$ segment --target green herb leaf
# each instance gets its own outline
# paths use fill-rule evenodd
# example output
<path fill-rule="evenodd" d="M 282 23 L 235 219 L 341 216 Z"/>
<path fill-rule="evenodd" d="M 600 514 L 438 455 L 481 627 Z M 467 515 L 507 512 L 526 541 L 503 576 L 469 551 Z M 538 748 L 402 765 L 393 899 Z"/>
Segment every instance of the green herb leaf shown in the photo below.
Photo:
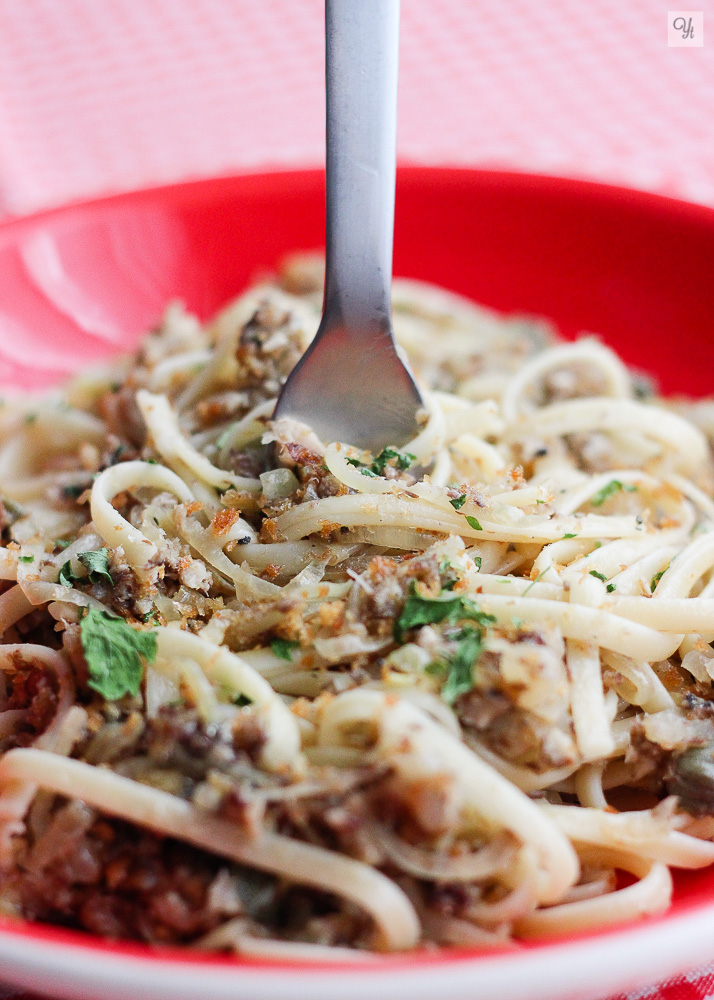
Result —
<path fill-rule="evenodd" d="M 470 598 L 448 592 L 435 598 L 422 597 L 416 589 L 416 583 L 412 581 L 410 590 L 399 618 L 395 621 L 393 633 L 396 641 L 402 644 L 406 632 L 413 628 L 445 621 L 454 623 L 464 619 L 476 621 L 480 624 L 494 623 L 496 618 L 481 611 Z"/>
<path fill-rule="evenodd" d="M 74 573 L 72 569 L 70 560 L 67 560 L 60 569 L 58 576 L 58 583 L 63 586 L 69 587 L 73 587 L 75 582 L 79 579 Z"/>
<path fill-rule="evenodd" d="M 531 582 L 524 590 L 522 596 L 526 596 L 535 584 L 539 582 L 551 566 L 548 566 L 543 569 Z"/>
<path fill-rule="evenodd" d="M 458 498 L 450 499 L 450 503 L 454 509 L 459 510 L 464 504 L 467 498 L 466 494 L 461 494 Z"/>
<path fill-rule="evenodd" d="M 650 377 L 642 373 L 633 373 L 632 382 L 632 386 L 635 399 L 640 400 L 649 399 L 656 394 L 656 382 Z"/>
<path fill-rule="evenodd" d="M 416 461 L 416 456 L 409 453 L 399 451 L 389 447 L 385 447 L 376 457 L 369 467 L 376 475 L 382 475 L 386 467 L 391 461 L 395 461 L 395 467 L 401 471 L 405 471 L 412 463 Z"/>
<path fill-rule="evenodd" d="M 88 487 L 77 484 L 69 484 L 62 487 L 62 496 L 66 499 L 78 499 L 85 491 Z"/>
<path fill-rule="evenodd" d="M 606 587 L 606 591 L 609 593 L 613 593 L 616 589 L 616 585 L 612 583 L 608 583 Z"/>
<path fill-rule="evenodd" d="M 653 593 L 659 581 L 664 574 L 665 570 L 661 570 L 653 576 L 650 582 L 650 589 Z"/>
<path fill-rule="evenodd" d="M 218 449 L 222 449 L 225 445 L 229 439 L 234 427 L 235 427 L 235 423 L 231 423 L 228 427 L 223 430 L 215 440 L 215 445 Z"/>
<path fill-rule="evenodd" d="M 441 561 L 439 567 L 439 571 L 442 578 L 441 587 L 442 591 L 452 591 L 458 581 L 458 577 L 449 575 L 453 568 L 451 563 L 447 558 Z"/>
<path fill-rule="evenodd" d="M 483 650 L 483 632 L 479 626 L 466 625 L 455 638 L 456 644 L 455 651 L 441 660 L 434 661 L 427 666 L 426 672 L 433 676 L 446 675 L 441 690 L 441 698 L 451 705 L 463 694 L 472 689 L 474 680 L 474 668 Z"/>
<path fill-rule="evenodd" d="M 109 554 L 107 548 L 102 548 L 98 550 L 82 552 L 78 556 L 78 560 L 89 570 L 89 578 L 92 583 L 98 583 L 104 580 L 113 586 L 114 582 L 108 568 L 108 560 Z"/>
<path fill-rule="evenodd" d="M 406 452 L 401 452 L 396 449 L 385 447 L 376 457 L 370 465 L 366 466 L 364 462 L 354 458 L 346 458 L 346 462 L 350 465 L 359 468 L 363 475 L 373 478 L 383 476 L 386 466 L 393 461 L 396 468 L 403 472 L 416 460 L 416 456 Z"/>
<path fill-rule="evenodd" d="M 603 582 L 607 582 L 607 577 L 603 574 L 595 570 L 591 570 L 588 574 L 602 581 Z"/>
<path fill-rule="evenodd" d="M 71 541 L 62 539 L 55 539 L 54 546 L 61 549 L 66 549 L 71 543 Z"/>
<path fill-rule="evenodd" d="M 475 565 L 478 571 L 481 569 L 482 561 L 482 557 L 480 556 L 474 556 L 473 559 Z"/>
<path fill-rule="evenodd" d="M 563 537 L 564 541 L 566 539 L 571 539 L 577 537 L 575 533 L 566 533 Z"/>
<path fill-rule="evenodd" d="M 473 685 L 473 673 L 474 667 L 480 656 L 483 648 L 483 638 L 481 629 L 469 626 L 463 629 L 459 637 L 456 652 L 446 659 L 447 671 L 446 679 L 441 690 L 441 697 L 448 704 L 452 704 L 463 694 L 472 689 Z"/>
<path fill-rule="evenodd" d="M 233 705 L 240 707 L 245 707 L 253 703 L 251 698 L 242 693 L 234 696 L 231 700 Z"/>
<path fill-rule="evenodd" d="M 618 480 L 612 480 L 596 493 L 591 499 L 592 506 L 600 506 L 610 497 L 619 491 L 629 492 L 633 492 L 637 491 L 638 487 L 630 484 L 624 484 Z"/>
<path fill-rule="evenodd" d="M 476 518 L 472 516 L 466 515 L 466 521 L 473 529 L 478 530 L 483 530 L 479 522 Z"/>
<path fill-rule="evenodd" d="M 19 504 L 7 496 L 3 495 L 0 499 L 0 501 L 6 512 L 13 520 L 25 516 L 25 509 Z"/>
<path fill-rule="evenodd" d="M 292 657 L 292 653 L 295 649 L 299 648 L 300 644 L 297 640 L 288 640 L 279 638 L 275 638 L 269 643 L 274 654 L 280 658 L 287 661 L 291 661 Z"/>
<path fill-rule="evenodd" d="M 116 618 L 91 606 L 81 622 L 80 631 L 82 645 L 89 669 L 89 686 L 109 701 L 117 700 L 127 694 L 134 696 L 139 692 L 144 671 L 144 662 L 152 663 L 156 658 L 157 638 L 153 632 L 137 630 L 120 618 Z"/>
<path fill-rule="evenodd" d="M 28 556 L 19 556 L 18 561 L 26 564 L 34 562 L 34 558 L 33 554 Z"/>

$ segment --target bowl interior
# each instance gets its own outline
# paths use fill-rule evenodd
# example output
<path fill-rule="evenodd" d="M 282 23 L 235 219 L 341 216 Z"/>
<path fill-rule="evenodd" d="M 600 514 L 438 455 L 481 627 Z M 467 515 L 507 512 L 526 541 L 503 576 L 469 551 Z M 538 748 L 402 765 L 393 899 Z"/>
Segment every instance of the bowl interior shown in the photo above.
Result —
<path fill-rule="evenodd" d="M 630 363 L 656 376 L 664 391 L 701 395 L 710 392 L 714 359 L 714 282 L 710 279 L 714 251 L 714 211 L 614 187 L 517 174 L 408 168 L 399 172 L 394 273 L 428 280 L 469 295 L 488 306 L 549 316 L 569 338 L 581 331 L 596 331 Z M 128 348 L 158 319 L 167 301 L 178 297 L 204 319 L 290 251 L 323 247 L 324 191 L 322 173 L 310 171 L 216 180 L 165 188 L 75 206 L 0 226 L 0 386 L 9 390 L 41 389 L 82 368 Z M 673 915 L 714 904 L 714 871 L 678 875 Z M 39 936 L 68 941 L 66 932 L 45 930 Z M 547 949 L 547 942 L 527 946 Z"/>
<path fill-rule="evenodd" d="M 585 330 L 600 333 L 628 362 L 656 374 L 665 392 L 709 393 L 710 334 L 714 326 L 714 287 L 710 267 L 714 254 L 714 211 L 680 202 L 607 186 L 524 175 L 458 170 L 402 169 L 398 182 L 394 264 L 395 274 L 431 280 L 499 309 L 523 311 L 551 317 L 566 337 Z M 167 300 L 178 297 L 205 318 L 260 273 L 270 271 L 285 252 L 324 246 L 324 187 L 319 171 L 223 179 L 176 186 L 74 206 L 0 228 L 0 384 L 29 388 L 47 386 L 65 374 L 129 346 L 158 318 Z"/>

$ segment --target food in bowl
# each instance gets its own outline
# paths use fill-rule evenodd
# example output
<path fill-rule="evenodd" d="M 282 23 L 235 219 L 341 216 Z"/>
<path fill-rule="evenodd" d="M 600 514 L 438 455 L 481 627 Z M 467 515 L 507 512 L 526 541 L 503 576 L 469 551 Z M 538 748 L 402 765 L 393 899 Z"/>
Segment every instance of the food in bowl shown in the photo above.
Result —
<path fill-rule="evenodd" d="M 626 921 L 667 909 L 673 868 L 697 868 L 714 862 L 714 531 L 711 404 L 663 401 L 594 337 L 563 343 L 541 319 L 499 316 L 443 289 L 407 280 L 394 282 L 395 332 L 426 390 L 427 408 L 415 440 L 371 455 L 347 442 L 324 442 L 295 420 L 270 421 L 278 390 L 317 330 L 321 299 L 319 261 L 295 257 L 276 281 L 253 287 L 205 327 L 175 304 L 133 357 L 75 379 L 61 393 L 35 401 L 8 398 L 0 412 L 2 507 L 0 850 L 2 912 L 113 937 L 273 956 L 328 957 L 449 945 L 489 948 Z"/>

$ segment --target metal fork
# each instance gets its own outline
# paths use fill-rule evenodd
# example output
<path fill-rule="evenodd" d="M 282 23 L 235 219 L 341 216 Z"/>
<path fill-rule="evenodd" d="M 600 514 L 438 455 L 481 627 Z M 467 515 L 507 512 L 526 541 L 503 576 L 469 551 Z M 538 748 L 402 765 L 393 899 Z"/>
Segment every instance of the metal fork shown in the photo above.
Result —
<path fill-rule="evenodd" d="M 311 426 L 324 441 L 345 441 L 376 452 L 386 445 L 401 445 L 417 432 L 416 413 L 424 405 L 414 379 L 396 352 L 391 319 L 391 291 L 396 153 L 396 109 L 398 62 L 399 0 L 326 0 L 327 184 L 325 292 L 322 319 L 314 341 L 285 384 L 275 409 L 275 417 L 291 416 Z"/>

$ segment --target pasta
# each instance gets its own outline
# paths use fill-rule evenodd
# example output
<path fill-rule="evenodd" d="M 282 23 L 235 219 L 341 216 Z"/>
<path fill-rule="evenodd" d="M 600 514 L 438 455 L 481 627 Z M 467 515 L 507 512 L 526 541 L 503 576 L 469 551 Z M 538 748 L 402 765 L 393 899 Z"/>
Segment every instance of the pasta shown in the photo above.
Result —
<path fill-rule="evenodd" d="M 593 336 L 563 344 L 543 321 L 498 316 L 447 291 L 412 281 L 395 281 L 393 323 L 425 390 L 426 406 L 413 441 L 372 455 L 346 441 L 323 441 L 295 420 L 271 421 L 274 399 L 318 327 L 321 291 L 314 262 L 295 257 L 276 280 L 253 288 L 205 327 L 174 304 L 135 355 L 38 400 L 6 398 L 0 408 L 0 903 L 3 912 L 108 936 L 273 957 L 334 959 L 433 946 L 503 947 L 521 940 L 595 928 L 662 912 L 671 902 L 673 868 L 693 869 L 714 863 L 714 461 L 699 404 L 661 400 Z"/>

